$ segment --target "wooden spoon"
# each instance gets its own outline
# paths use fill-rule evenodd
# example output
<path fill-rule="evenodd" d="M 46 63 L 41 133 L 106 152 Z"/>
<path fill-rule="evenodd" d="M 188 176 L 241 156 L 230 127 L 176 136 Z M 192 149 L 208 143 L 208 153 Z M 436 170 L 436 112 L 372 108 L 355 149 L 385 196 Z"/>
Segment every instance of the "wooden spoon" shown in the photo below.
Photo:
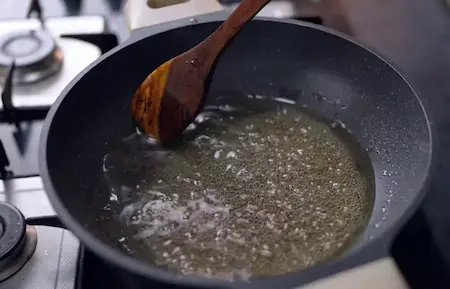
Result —
<path fill-rule="evenodd" d="M 132 114 L 141 130 L 163 143 L 173 139 L 183 132 L 187 125 L 191 123 L 199 112 L 204 102 L 204 90 L 206 80 L 217 57 L 227 44 L 240 29 L 246 23 L 254 17 L 270 0 L 244 0 L 233 12 L 227 20 L 213 33 L 206 39 L 191 49 L 165 62 L 150 74 L 146 78 L 137 90 L 132 99 Z"/>

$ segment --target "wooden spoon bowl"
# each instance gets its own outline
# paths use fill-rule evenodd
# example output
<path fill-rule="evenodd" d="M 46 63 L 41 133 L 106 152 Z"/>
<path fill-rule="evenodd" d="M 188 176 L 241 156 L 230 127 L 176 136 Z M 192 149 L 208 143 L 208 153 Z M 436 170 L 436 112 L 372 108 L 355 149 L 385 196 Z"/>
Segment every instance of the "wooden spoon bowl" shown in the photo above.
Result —
<path fill-rule="evenodd" d="M 189 50 L 163 63 L 144 80 L 132 98 L 132 115 L 143 132 L 152 136 L 163 143 L 172 140 L 182 133 L 187 126 L 192 122 L 200 111 L 204 102 L 206 81 L 218 56 L 243 25 L 253 18 L 270 0 L 244 0 L 233 12 L 227 20 L 218 29 L 202 42 Z"/>

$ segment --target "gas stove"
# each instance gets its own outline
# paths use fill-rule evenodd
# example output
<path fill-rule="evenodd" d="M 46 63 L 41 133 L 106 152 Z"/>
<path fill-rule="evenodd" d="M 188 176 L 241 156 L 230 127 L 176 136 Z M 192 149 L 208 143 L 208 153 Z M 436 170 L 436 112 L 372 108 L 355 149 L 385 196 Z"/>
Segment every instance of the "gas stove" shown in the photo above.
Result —
<path fill-rule="evenodd" d="M 161 284 L 145 284 L 131 273 L 126 272 L 106 263 L 84 247 L 70 231 L 64 229 L 47 198 L 39 176 L 38 161 L 38 145 L 40 132 L 47 111 L 64 87 L 83 69 L 102 54 L 118 44 L 117 35 L 110 33 L 111 22 L 100 16 L 43 17 L 42 8 L 37 1 L 29 1 L 32 5 L 22 13 L 30 17 L 24 19 L 0 20 L 0 91 L 2 98 L 0 105 L 0 211 L 0 289 L 59 288 L 71 289 L 164 288 Z M 436 261 L 442 252 L 436 251 L 429 234 L 422 233 L 427 227 L 420 213 L 405 232 L 400 235 L 396 251 L 405 274 L 414 277 L 428 275 L 428 281 L 417 280 L 418 284 L 427 284 L 426 288 L 449 288 L 438 286 L 441 282 L 435 275 L 447 275 L 447 270 Z M 346 32 L 347 22 L 334 18 L 339 7 L 333 4 L 331 18 L 316 12 L 324 8 L 318 3 L 325 1 L 304 0 L 292 1 L 274 0 L 259 16 L 297 18 L 334 27 Z M 133 16 L 128 19 L 128 28 L 134 29 L 166 21 L 172 17 L 178 18 L 191 12 L 186 10 L 158 17 L 148 17 L 149 11 L 142 9 L 142 3 L 147 0 L 130 1 L 126 11 Z M 239 0 L 221 0 L 219 6 L 211 4 L 208 10 L 233 10 Z M 418 269 L 407 265 L 417 263 L 417 258 L 433 265 Z M 208 1 L 190 0 L 200 4 Z M 89 0 L 90 5 L 95 6 L 96 1 Z M 160 0 L 148 0 L 157 4 Z M 436 255 L 432 261 L 429 255 Z M 15 4 L 15 0 L 5 1 Z"/>
<path fill-rule="evenodd" d="M 0 289 L 57 288 L 90 288 L 83 285 L 84 279 L 80 279 L 82 270 L 80 266 L 86 254 L 73 234 L 62 228 L 44 192 L 38 169 L 38 146 L 40 133 L 47 111 L 63 89 L 78 73 L 102 54 L 118 44 L 117 36 L 110 33 L 105 18 L 101 16 L 85 16 L 44 18 L 39 1 L 31 1 L 26 19 L 0 20 L 0 90 L 1 94 L 0 115 L 0 202 Z"/>

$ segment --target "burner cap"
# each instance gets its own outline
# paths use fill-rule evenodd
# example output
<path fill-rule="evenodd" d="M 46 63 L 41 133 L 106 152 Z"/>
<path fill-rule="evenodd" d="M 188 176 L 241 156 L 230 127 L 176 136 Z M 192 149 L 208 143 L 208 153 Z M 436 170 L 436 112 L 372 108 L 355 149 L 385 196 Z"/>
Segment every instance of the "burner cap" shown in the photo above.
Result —
<path fill-rule="evenodd" d="M 16 68 L 15 74 L 12 81 L 17 84 L 34 82 L 51 75 L 60 70 L 62 63 L 62 52 L 58 47 L 53 37 L 45 30 L 30 31 L 16 31 L 8 34 L 0 38 L 0 67 L 7 68 L 14 60 Z"/>
<path fill-rule="evenodd" d="M 20 211 L 15 207 L 9 204 L 0 201 L 0 281 L 4 280 L 11 276 L 21 269 L 31 257 L 35 249 L 37 242 L 37 236 L 34 228 L 26 225 L 24 217 Z"/>

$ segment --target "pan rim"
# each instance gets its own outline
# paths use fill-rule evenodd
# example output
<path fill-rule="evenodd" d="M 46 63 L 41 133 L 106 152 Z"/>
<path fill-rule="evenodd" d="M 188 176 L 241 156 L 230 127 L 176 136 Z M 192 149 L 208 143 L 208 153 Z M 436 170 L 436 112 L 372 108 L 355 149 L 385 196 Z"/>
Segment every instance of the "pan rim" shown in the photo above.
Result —
<path fill-rule="evenodd" d="M 47 162 L 47 143 L 52 122 L 62 102 L 79 80 L 101 62 L 118 51 L 132 44 L 157 34 L 187 26 L 224 21 L 229 14 L 220 12 L 207 14 L 196 17 L 197 22 L 193 24 L 188 18 L 141 29 L 134 31 L 146 32 L 145 34 L 134 38 L 131 36 L 128 40 L 101 56 L 82 71 L 66 86 L 48 112 L 41 134 L 39 149 L 39 167 L 45 191 L 58 216 L 68 229 L 74 233 L 84 246 L 89 248 L 104 260 L 135 274 L 149 279 L 176 285 L 184 285 L 197 286 L 202 288 L 239 286 L 240 282 L 230 282 L 214 279 L 190 276 L 179 276 L 162 269 L 147 264 L 123 253 L 103 243 L 85 228 L 69 213 L 55 189 L 52 182 Z M 378 237 L 363 245 L 355 252 L 340 258 L 319 264 L 304 270 L 285 275 L 253 279 L 251 283 L 241 283 L 247 285 L 260 283 L 265 288 L 264 283 L 270 279 L 282 281 L 289 274 L 292 286 L 299 286 L 313 281 L 354 267 L 385 256 L 389 256 L 390 245 L 399 228 L 411 217 L 423 200 L 434 168 L 436 150 L 435 133 L 435 127 L 431 121 L 425 100 L 420 98 L 417 91 L 393 63 L 375 50 L 354 40 L 349 36 L 330 28 L 293 19 L 279 19 L 258 17 L 254 20 L 295 25 L 314 29 L 338 38 L 348 41 L 372 54 L 386 64 L 402 78 L 415 96 L 421 107 L 427 123 L 430 143 L 429 158 L 426 170 L 427 174 L 424 178 L 421 187 L 412 199 L 404 214 L 398 219 L 383 233 Z"/>

